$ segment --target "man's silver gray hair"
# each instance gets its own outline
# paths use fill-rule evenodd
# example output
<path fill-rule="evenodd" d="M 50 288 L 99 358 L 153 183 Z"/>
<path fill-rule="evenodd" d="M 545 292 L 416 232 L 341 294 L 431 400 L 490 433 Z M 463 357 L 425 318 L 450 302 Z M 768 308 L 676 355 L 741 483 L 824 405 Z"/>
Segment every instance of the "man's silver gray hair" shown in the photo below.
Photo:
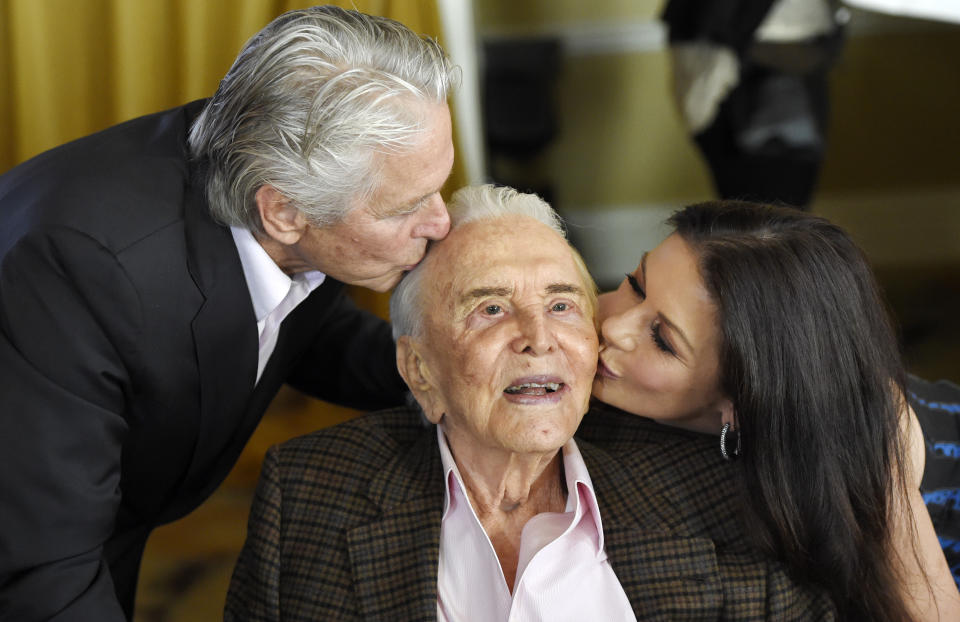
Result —
<path fill-rule="evenodd" d="M 436 41 L 420 36 L 395 20 L 328 6 L 285 12 L 252 37 L 245 45 L 215 93 L 191 128 L 189 138 L 191 154 L 206 170 L 206 193 L 213 216 L 220 222 L 263 232 L 255 200 L 256 191 L 266 183 L 274 187 L 316 226 L 335 224 L 355 202 L 376 190 L 379 178 L 377 153 L 403 153 L 421 141 L 430 103 L 444 103 L 459 73 Z"/>
<path fill-rule="evenodd" d="M 454 193 L 447 205 L 451 221 L 450 232 L 470 222 L 499 219 L 510 216 L 525 216 L 545 224 L 566 240 L 566 235 L 562 220 L 552 207 L 536 195 L 522 193 L 512 188 L 487 184 L 462 188 Z M 430 257 L 429 252 L 425 260 L 404 276 L 393 292 L 390 301 L 390 315 L 394 339 L 407 335 L 417 337 L 423 333 L 422 318 L 424 314 L 420 300 L 424 269 Z"/>

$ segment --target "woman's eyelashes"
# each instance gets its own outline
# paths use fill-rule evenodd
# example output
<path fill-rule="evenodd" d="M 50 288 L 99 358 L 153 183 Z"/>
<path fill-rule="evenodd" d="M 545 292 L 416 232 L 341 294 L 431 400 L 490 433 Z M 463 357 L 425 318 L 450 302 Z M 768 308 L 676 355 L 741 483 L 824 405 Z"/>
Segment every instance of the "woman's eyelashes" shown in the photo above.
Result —
<path fill-rule="evenodd" d="M 675 355 L 675 351 L 663 337 L 661 333 L 661 324 L 659 320 L 655 320 L 651 326 L 650 333 L 652 339 L 656 347 L 660 350 L 671 355 Z M 628 273 L 625 274 L 627 281 L 635 293 L 642 299 L 646 299 L 646 292 L 634 275 Z"/>
<path fill-rule="evenodd" d="M 631 287 L 638 296 L 645 299 L 646 295 L 645 291 L 638 281 L 634 275 L 628 273 L 625 275 L 627 280 Z"/>
<path fill-rule="evenodd" d="M 651 336 L 654 343 L 658 349 L 666 353 L 673 355 L 676 353 L 670 345 L 663 337 L 661 333 L 661 324 L 659 321 L 655 321 L 651 327 Z"/>

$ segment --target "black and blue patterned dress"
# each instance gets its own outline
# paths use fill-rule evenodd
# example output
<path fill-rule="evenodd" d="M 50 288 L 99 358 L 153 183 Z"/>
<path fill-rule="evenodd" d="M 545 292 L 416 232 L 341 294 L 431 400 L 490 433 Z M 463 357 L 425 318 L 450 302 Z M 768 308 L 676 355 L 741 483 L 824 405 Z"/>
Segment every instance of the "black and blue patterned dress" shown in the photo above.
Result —
<path fill-rule="evenodd" d="M 954 579 L 960 588 L 960 386 L 948 381 L 928 382 L 912 376 L 908 380 L 909 400 L 918 417 L 927 449 L 926 464 L 921 484 L 921 491 Z"/>

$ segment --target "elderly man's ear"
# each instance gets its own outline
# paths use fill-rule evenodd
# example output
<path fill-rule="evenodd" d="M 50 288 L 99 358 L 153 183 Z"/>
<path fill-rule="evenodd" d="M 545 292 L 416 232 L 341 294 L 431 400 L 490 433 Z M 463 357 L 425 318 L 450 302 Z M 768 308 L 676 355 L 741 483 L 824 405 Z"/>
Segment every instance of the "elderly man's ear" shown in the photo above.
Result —
<path fill-rule="evenodd" d="M 443 408 L 440 404 L 439 395 L 428 365 L 417 349 L 421 346 L 409 336 L 403 336 L 398 339 L 396 346 L 396 358 L 398 370 L 428 419 L 435 424 L 440 422 L 443 414 Z"/>
<path fill-rule="evenodd" d="M 287 198 L 271 185 L 263 185 L 256 191 L 255 199 L 263 227 L 268 236 L 281 244 L 290 245 L 297 243 L 306 231 L 307 221 L 305 217 L 299 210 L 292 206 Z"/>

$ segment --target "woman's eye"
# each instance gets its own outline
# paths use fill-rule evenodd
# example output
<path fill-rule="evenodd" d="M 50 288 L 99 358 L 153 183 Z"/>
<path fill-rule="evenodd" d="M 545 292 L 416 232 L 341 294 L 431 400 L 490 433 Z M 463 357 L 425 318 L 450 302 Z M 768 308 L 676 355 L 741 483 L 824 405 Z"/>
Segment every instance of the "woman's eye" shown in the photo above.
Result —
<path fill-rule="evenodd" d="M 625 274 L 626 278 L 631 287 L 636 294 L 642 298 L 646 299 L 646 295 L 645 291 L 636 278 L 636 277 L 631 274 Z"/>
<path fill-rule="evenodd" d="M 557 312 L 563 312 L 569 309 L 569 304 L 562 302 L 556 302 L 551 308 L 552 311 Z"/>
<path fill-rule="evenodd" d="M 485 307 L 484 306 L 483 313 L 487 315 L 495 315 L 499 314 L 502 310 L 500 306 L 492 304 Z"/>
<path fill-rule="evenodd" d="M 660 322 L 655 322 L 651 328 L 651 336 L 654 343 L 659 350 L 669 354 L 675 354 L 673 349 L 662 336 L 660 330 Z"/>

